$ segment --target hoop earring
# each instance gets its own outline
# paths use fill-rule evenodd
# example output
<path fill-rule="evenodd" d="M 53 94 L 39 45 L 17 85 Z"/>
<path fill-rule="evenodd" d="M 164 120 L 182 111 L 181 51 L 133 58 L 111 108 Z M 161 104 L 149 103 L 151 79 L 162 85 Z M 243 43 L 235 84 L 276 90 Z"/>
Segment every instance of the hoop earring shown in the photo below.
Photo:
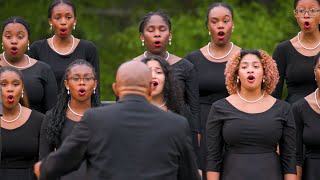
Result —
<path fill-rule="evenodd" d="M 67 93 L 69 96 L 70 92 L 69 89 L 67 87 Z"/>
<path fill-rule="evenodd" d="M 144 45 L 144 40 L 145 39 L 141 40 L 141 44 L 143 48 Z"/>
<path fill-rule="evenodd" d="M 48 29 L 52 30 L 52 24 L 50 24 L 50 28 Z"/>
<path fill-rule="evenodd" d="M 96 94 L 96 90 L 95 92 L 96 88 L 93 89 L 93 94 Z"/>
<path fill-rule="evenodd" d="M 22 89 L 22 93 L 21 98 L 23 98 L 24 91 Z"/>
<path fill-rule="evenodd" d="M 169 45 L 173 44 L 171 43 L 171 39 L 169 39 Z"/>

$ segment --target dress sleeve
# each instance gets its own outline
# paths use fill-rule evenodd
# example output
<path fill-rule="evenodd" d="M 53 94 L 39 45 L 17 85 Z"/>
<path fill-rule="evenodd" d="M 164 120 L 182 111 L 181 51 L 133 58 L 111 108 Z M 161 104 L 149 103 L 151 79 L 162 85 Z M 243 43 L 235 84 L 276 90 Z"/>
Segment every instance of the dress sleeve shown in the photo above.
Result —
<path fill-rule="evenodd" d="M 90 132 L 88 124 L 88 120 L 90 120 L 90 115 L 86 112 L 81 121 L 75 125 L 71 133 L 63 142 L 60 148 L 50 154 L 44 159 L 42 161 L 40 168 L 40 179 L 54 179 L 62 176 L 66 174 L 79 168 L 84 158 L 87 151 L 87 146 L 90 142 Z"/>
<path fill-rule="evenodd" d="M 208 116 L 207 124 L 206 128 L 207 136 L 207 171 L 218 172 L 222 171 L 221 170 L 222 158 L 222 151 L 224 144 L 223 137 L 222 133 L 223 121 L 219 118 L 218 113 L 214 105 L 211 106 L 210 112 Z"/>
<path fill-rule="evenodd" d="M 283 51 L 284 51 L 282 47 L 278 45 L 275 50 L 273 54 L 273 58 L 276 62 L 277 63 L 277 67 L 279 74 L 279 81 L 276 87 L 276 88 L 272 94 L 275 98 L 281 99 L 283 90 L 284 81 L 286 77 L 286 60 L 284 56 L 285 56 Z"/>
<path fill-rule="evenodd" d="M 55 76 L 52 69 L 51 69 L 48 64 L 47 67 L 44 73 L 47 74 L 43 77 L 46 77 L 46 81 L 43 86 L 44 86 L 44 98 L 42 101 L 42 109 L 43 113 L 45 113 L 56 105 L 58 93 L 57 80 L 56 82 Z"/>
<path fill-rule="evenodd" d="M 283 125 L 283 129 L 282 136 L 279 143 L 280 153 L 281 162 L 282 166 L 282 170 L 283 174 L 296 174 L 296 130 L 295 126 L 294 117 L 290 107 L 288 107 L 285 113 L 285 121 Z"/>
<path fill-rule="evenodd" d="M 41 160 L 45 158 L 48 154 L 54 150 L 54 148 L 53 144 L 51 144 L 47 137 L 48 135 L 47 131 L 48 127 L 48 123 L 49 119 L 48 116 L 48 112 L 44 117 L 44 119 L 41 126 L 40 135 L 39 152 L 39 160 Z"/>
<path fill-rule="evenodd" d="M 187 122 L 187 120 L 186 119 L 184 124 L 183 131 L 183 135 L 182 135 L 180 140 L 177 140 L 182 144 L 181 149 L 181 158 L 179 158 L 179 163 L 178 180 L 200 180 L 200 176 L 199 176 L 197 163 L 195 154 L 193 150 L 191 136 L 190 132 L 190 128 Z"/>
<path fill-rule="evenodd" d="M 30 49 L 27 53 L 30 57 L 35 59 L 39 60 L 39 57 L 37 43 L 35 42 L 30 45 Z"/>
<path fill-rule="evenodd" d="M 300 110 L 301 108 L 298 103 L 299 101 L 298 102 L 293 104 L 292 107 L 292 109 L 296 126 L 296 157 L 297 165 L 299 166 L 303 166 L 303 146 L 303 137 L 302 139 L 303 133 L 303 129 L 304 125 L 303 121 L 301 117 L 301 113 Z"/>
<path fill-rule="evenodd" d="M 96 78 L 98 82 L 97 89 L 96 87 L 96 92 L 98 95 L 99 98 L 100 96 L 100 72 L 99 57 L 98 50 L 94 44 L 92 42 L 92 48 L 90 48 L 90 50 L 87 61 L 90 62 L 95 69 L 96 73 Z"/>
<path fill-rule="evenodd" d="M 191 112 L 193 116 L 193 121 L 194 119 L 193 125 L 195 126 L 193 129 L 198 132 L 200 132 L 200 115 L 199 110 L 200 112 L 199 105 L 200 107 L 199 100 L 199 87 L 197 74 L 195 70 L 193 64 L 188 77 L 187 78 L 185 87 L 186 95 L 186 102 L 190 107 Z"/>

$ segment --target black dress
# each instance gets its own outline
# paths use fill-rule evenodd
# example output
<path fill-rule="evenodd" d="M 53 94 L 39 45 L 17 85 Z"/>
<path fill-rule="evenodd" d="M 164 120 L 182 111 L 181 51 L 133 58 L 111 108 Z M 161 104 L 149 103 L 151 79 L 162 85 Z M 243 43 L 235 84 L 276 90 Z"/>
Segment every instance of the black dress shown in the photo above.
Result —
<path fill-rule="evenodd" d="M 208 146 L 207 167 L 207 171 L 220 172 L 220 179 L 225 180 L 284 180 L 284 174 L 296 174 L 296 159 L 295 155 L 296 139 L 296 135 L 294 119 L 289 104 L 280 100 L 276 100 L 275 104 L 269 109 L 261 113 L 246 113 L 241 111 L 236 108 L 225 99 L 221 99 L 213 104 L 209 114 L 207 129 L 207 142 Z M 281 154 L 279 156 L 276 152 L 277 144 L 279 144 Z M 223 146 L 225 150 L 223 154 Z"/>
<path fill-rule="evenodd" d="M 216 101 L 220 99 L 224 98 L 228 96 L 228 94 L 225 83 L 225 78 L 224 73 L 225 67 L 227 62 L 223 62 L 219 63 L 217 62 L 213 62 L 209 60 L 204 56 L 200 50 L 196 50 L 185 56 L 185 58 L 191 62 L 194 66 L 197 73 L 198 80 L 199 84 L 199 88 L 200 114 L 200 130 L 202 136 L 200 146 L 200 150 L 199 165 L 202 170 L 206 170 L 205 166 L 207 150 L 206 145 L 206 125 L 209 112 L 212 104 Z"/>
<path fill-rule="evenodd" d="M 189 123 L 192 133 L 192 138 L 193 146 L 195 150 L 196 154 L 198 154 L 199 148 L 197 136 L 198 133 L 200 133 L 199 126 L 200 126 L 199 115 L 199 95 L 197 75 L 193 65 L 188 61 L 186 59 L 182 59 L 177 62 L 171 65 L 172 68 L 176 78 L 177 79 L 184 94 L 184 100 L 185 102 L 184 111 L 183 115 L 188 119 Z"/>
<path fill-rule="evenodd" d="M 306 100 L 303 98 L 296 102 L 292 106 L 292 110 L 294 114 L 294 118 L 296 122 L 297 132 L 297 165 L 303 167 L 302 178 L 304 180 L 318 180 L 320 176 L 319 165 L 320 167 L 320 114 L 314 111 L 310 106 Z M 305 159 L 304 157 L 303 152 L 304 145 L 306 150 L 305 153 Z"/>
<path fill-rule="evenodd" d="M 1 128 L 2 151 L 1 155 L 0 178 L 2 180 L 36 180 L 36 177 L 34 176 L 33 169 L 34 164 L 38 161 L 38 153 L 40 130 L 42 121 L 44 116 L 43 114 L 33 110 L 30 115 L 29 119 L 21 126 L 15 129 L 11 130 Z"/>
<path fill-rule="evenodd" d="M 89 62 L 95 68 L 97 76 L 98 84 L 97 91 L 99 95 L 100 93 L 99 85 L 100 79 L 99 58 L 98 51 L 95 45 L 91 42 L 81 39 L 79 43 L 72 53 L 68 55 L 61 55 L 52 50 L 47 41 L 47 39 L 43 39 L 45 40 L 40 40 L 35 42 L 31 44 L 30 49 L 28 53 L 32 58 L 42 61 L 50 65 L 54 72 L 59 90 L 60 92 L 61 83 L 64 79 L 63 80 L 63 76 L 69 64 L 73 61 L 77 59 L 83 59 Z"/>
<path fill-rule="evenodd" d="M 40 61 L 37 61 L 34 65 L 26 69 L 21 70 L 24 79 L 25 91 L 27 94 L 30 106 L 30 108 L 38 111 L 44 114 L 45 113 L 55 105 L 57 101 L 57 96 L 58 90 L 56 80 L 52 70 L 50 66 L 47 64 Z"/>
<path fill-rule="evenodd" d="M 280 77 L 279 82 L 275 90 L 272 95 L 277 98 L 281 99 L 283 90 L 284 80 L 286 80 L 288 91 L 288 95 L 285 100 L 291 104 L 313 92 L 317 88 L 316 84 L 314 72 L 315 56 L 305 56 L 299 53 L 293 46 L 289 39 L 279 44 L 276 48 L 273 54 L 273 59 L 276 61 Z"/>
<path fill-rule="evenodd" d="M 64 140 L 69 136 L 77 122 L 74 121 L 68 118 L 66 118 L 66 120 L 63 125 L 63 127 L 60 136 L 59 142 L 57 147 L 48 140 L 47 138 L 48 132 L 47 134 L 48 121 L 49 119 L 47 118 L 49 111 L 46 115 L 42 124 L 41 129 L 40 137 L 39 154 L 39 159 L 41 160 L 43 159 L 54 150 L 59 148 Z M 83 162 L 78 170 L 72 172 L 64 176 L 60 177 L 60 180 L 80 180 L 85 179 L 86 171 L 86 164 L 87 163 Z"/>

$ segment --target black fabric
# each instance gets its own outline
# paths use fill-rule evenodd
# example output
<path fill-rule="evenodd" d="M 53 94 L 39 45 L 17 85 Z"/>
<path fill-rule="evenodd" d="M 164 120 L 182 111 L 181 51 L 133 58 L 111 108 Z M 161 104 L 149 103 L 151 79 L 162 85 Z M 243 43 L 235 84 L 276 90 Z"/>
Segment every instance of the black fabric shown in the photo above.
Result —
<path fill-rule="evenodd" d="M 197 155 L 198 157 L 199 168 L 203 170 L 204 180 L 206 179 L 205 175 L 207 147 L 206 142 L 206 127 L 208 115 L 212 104 L 213 103 L 218 100 L 227 97 L 228 94 L 225 83 L 224 69 L 225 71 L 226 62 L 213 62 L 209 60 L 204 56 L 200 50 L 195 50 L 184 57 L 193 64 L 197 74 L 199 86 L 200 116 L 200 130 L 201 134 L 200 149 L 200 153 Z"/>
<path fill-rule="evenodd" d="M 2 151 L 1 156 L 0 174 L 1 180 L 34 180 L 36 179 L 33 173 L 33 165 L 37 162 L 38 158 L 38 153 L 40 130 L 42 121 L 44 116 L 43 114 L 33 110 L 30 115 L 27 121 L 21 126 L 17 128 L 12 130 L 1 128 Z"/>
<path fill-rule="evenodd" d="M 59 90 L 61 85 L 61 81 L 63 81 L 63 75 L 66 69 L 70 63 L 76 59 L 83 59 L 89 62 L 95 68 L 98 82 L 97 93 L 100 94 L 100 79 L 99 58 L 98 51 L 96 47 L 92 42 L 80 39 L 79 43 L 72 53 L 68 55 L 61 55 L 52 50 L 47 41 L 47 39 L 43 39 L 35 42 L 31 44 L 30 49 L 28 53 L 30 57 L 34 58 L 40 61 L 42 61 L 50 65 L 54 72 Z"/>
<path fill-rule="evenodd" d="M 132 95 L 127 95 L 114 104 L 88 110 L 80 122 L 74 128 L 70 136 L 68 136 L 59 149 L 48 156 L 44 159 L 40 168 L 41 174 L 40 179 L 53 179 L 80 167 L 83 157 L 87 160 L 87 173 L 86 178 L 91 180 L 110 179 L 114 180 L 133 179 L 159 180 L 168 179 L 195 180 L 199 179 L 195 157 L 191 144 L 190 129 L 187 120 L 183 117 L 170 112 L 166 112 L 150 104 L 142 96 Z"/>
<path fill-rule="evenodd" d="M 48 116 L 49 112 L 45 115 L 41 128 L 40 138 L 39 153 L 39 159 L 41 160 L 45 158 L 49 153 L 54 151 L 54 150 L 59 148 L 64 140 L 69 136 L 77 122 L 67 118 L 63 125 L 57 148 L 56 146 L 49 141 L 47 137 L 48 135 L 47 130 L 49 121 Z M 58 179 L 65 180 L 85 180 L 86 168 L 86 162 L 83 162 L 79 169 L 68 174 Z"/>
<path fill-rule="evenodd" d="M 293 46 L 289 39 L 279 44 L 276 48 L 273 54 L 273 59 L 276 61 L 280 77 L 279 82 L 277 85 L 275 90 L 272 95 L 280 100 L 282 96 L 283 87 L 285 80 L 287 85 L 288 91 L 288 95 L 285 100 L 291 104 L 313 92 L 317 88 L 316 84 L 314 72 L 315 56 L 305 56 L 299 53 Z"/>
<path fill-rule="evenodd" d="M 303 168 L 303 175 L 305 180 L 311 180 L 320 177 L 319 167 L 320 165 L 320 123 L 319 118 L 320 120 L 320 114 L 316 112 L 312 109 L 307 101 L 303 98 L 296 102 L 292 105 L 292 109 L 296 123 L 297 131 L 297 165 L 302 166 Z M 305 152 L 303 151 L 305 146 Z"/>
<path fill-rule="evenodd" d="M 207 142 L 208 146 L 207 167 L 207 171 L 220 172 L 222 180 L 251 180 L 255 179 L 264 180 L 282 180 L 285 174 L 296 174 L 296 159 L 295 155 L 296 151 L 296 134 L 294 118 L 289 104 L 278 99 L 271 108 L 261 113 L 247 113 L 240 111 L 231 104 L 226 99 L 222 99 L 215 102 L 212 106 L 209 114 L 207 128 Z M 279 144 L 280 152 L 280 157 L 276 152 L 277 144 Z M 223 154 L 223 147 L 225 151 Z"/>
<path fill-rule="evenodd" d="M 24 80 L 25 89 L 24 93 L 26 93 L 28 97 L 30 108 L 38 111 L 44 114 L 49 110 L 56 104 L 57 100 L 57 96 L 58 90 L 56 80 L 52 70 L 50 66 L 47 64 L 40 61 L 37 61 L 34 65 L 26 69 L 21 70 Z"/>

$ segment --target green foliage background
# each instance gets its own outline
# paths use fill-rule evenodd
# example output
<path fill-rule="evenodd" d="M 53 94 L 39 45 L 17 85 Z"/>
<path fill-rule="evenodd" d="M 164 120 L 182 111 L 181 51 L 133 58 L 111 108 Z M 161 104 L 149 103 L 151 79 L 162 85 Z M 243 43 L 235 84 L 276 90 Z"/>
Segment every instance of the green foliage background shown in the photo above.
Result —
<path fill-rule="evenodd" d="M 161 2 L 150 0 L 126 0 L 110 1 L 104 0 L 74 0 L 77 8 L 77 13 L 78 23 L 74 34 L 76 37 L 86 39 L 94 42 L 99 49 L 101 82 L 102 100 L 115 100 L 112 90 L 111 85 L 114 80 L 115 71 L 121 63 L 143 53 L 144 49 L 141 46 L 138 30 L 139 20 L 148 12 L 160 9 L 171 15 L 173 38 L 173 44 L 168 48 L 169 52 L 182 57 L 188 53 L 201 47 L 208 43 L 210 39 L 205 24 L 207 9 L 211 3 L 216 1 L 202 0 L 162 0 Z M 254 0 L 224 0 L 234 8 L 234 18 L 235 28 L 232 37 L 232 41 L 239 46 L 243 48 L 257 48 L 262 49 L 271 54 L 276 45 L 280 42 L 295 36 L 299 29 L 293 16 L 293 0 L 281 0 L 265 1 L 273 3 L 263 4 Z M 39 0 L 35 1 L 15 0 L 0 0 L 0 21 L 3 21 L 10 16 L 21 16 L 25 18 L 31 26 L 31 33 L 30 42 L 52 36 L 47 20 L 47 8 L 52 0 Z"/>

